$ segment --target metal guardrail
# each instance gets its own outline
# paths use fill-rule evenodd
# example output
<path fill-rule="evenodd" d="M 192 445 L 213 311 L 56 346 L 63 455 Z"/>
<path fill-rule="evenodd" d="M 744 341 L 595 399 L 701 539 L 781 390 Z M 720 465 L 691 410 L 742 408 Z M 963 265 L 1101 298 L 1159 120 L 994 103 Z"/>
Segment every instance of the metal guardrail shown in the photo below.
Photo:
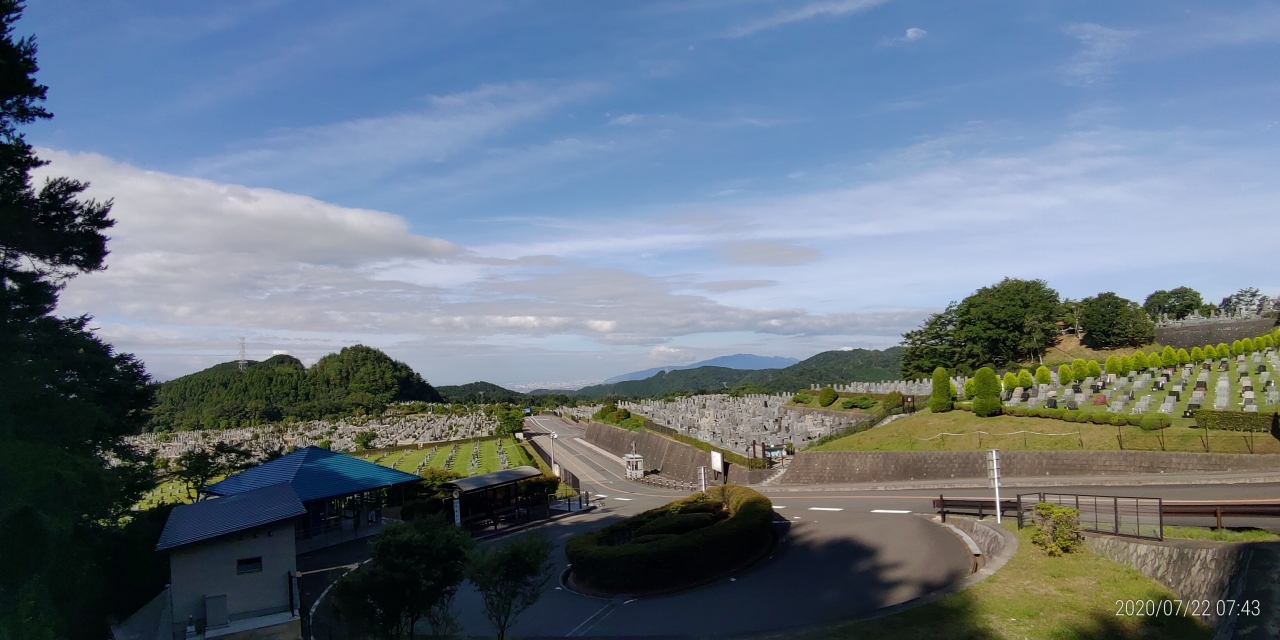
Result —
<path fill-rule="evenodd" d="M 1162 540 L 1165 517 L 1195 517 L 1214 518 L 1217 529 L 1223 528 L 1223 519 L 1249 517 L 1280 517 L 1280 501 L 1168 501 L 1158 498 L 1039 493 L 1019 494 L 1014 500 L 1000 500 L 1001 514 L 1015 514 L 1020 528 L 1024 527 L 1037 502 L 1046 502 L 1076 509 L 1079 513 L 1082 530 L 1108 535 L 1157 540 Z M 933 506 L 944 521 L 948 514 L 984 517 L 996 514 L 995 498 L 970 497 L 950 498 L 941 495 L 933 501 Z"/>
<path fill-rule="evenodd" d="M 1033 493 L 1017 495 L 1019 528 L 1024 525 L 1025 514 L 1032 511 L 1037 503 L 1048 503 L 1069 507 L 1078 511 L 1081 530 L 1117 536 L 1163 540 L 1163 511 L 1161 498 L 1151 498 L 1065 494 Z"/>
<path fill-rule="evenodd" d="M 980 518 L 996 514 L 996 506 L 994 498 L 971 497 L 957 498 L 949 498 L 941 495 L 933 501 L 933 506 L 938 512 L 944 523 L 948 514 L 959 515 L 972 515 Z M 1018 513 L 1017 499 L 1005 499 L 1000 501 L 1001 515 L 1009 513 Z"/>

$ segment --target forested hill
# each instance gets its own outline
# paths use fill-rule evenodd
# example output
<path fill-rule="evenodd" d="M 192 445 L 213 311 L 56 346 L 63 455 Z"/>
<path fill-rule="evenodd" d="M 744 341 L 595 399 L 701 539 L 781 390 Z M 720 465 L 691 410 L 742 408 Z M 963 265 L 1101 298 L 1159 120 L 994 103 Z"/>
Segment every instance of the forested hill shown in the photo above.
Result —
<path fill-rule="evenodd" d="M 813 384 L 841 384 L 858 381 L 878 381 L 898 379 L 902 347 L 894 347 L 881 351 L 860 349 L 824 352 L 783 369 L 742 370 L 717 367 L 704 367 L 660 373 L 645 379 L 586 387 L 571 394 L 577 397 L 596 399 L 608 396 L 633 397 L 651 397 L 675 393 L 711 392 L 733 390 L 749 392 L 791 392 L 806 388 Z"/>
<path fill-rule="evenodd" d="M 478 381 L 461 385 L 442 386 L 437 389 L 446 402 L 479 404 L 503 402 L 517 404 L 528 402 L 530 396 L 485 381 Z"/>
<path fill-rule="evenodd" d="M 161 384 L 152 418 L 153 429 L 183 429 L 224 428 L 276 421 L 286 418 L 313 419 L 378 411 L 396 401 L 442 402 L 441 394 L 406 364 L 392 359 L 380 350 L 359 345 L 323 357 L 309 369 L 293 356 L 278 355 L 261 362 L 250 362 L 242 373 L 236 362 L 225 363 Z"/>

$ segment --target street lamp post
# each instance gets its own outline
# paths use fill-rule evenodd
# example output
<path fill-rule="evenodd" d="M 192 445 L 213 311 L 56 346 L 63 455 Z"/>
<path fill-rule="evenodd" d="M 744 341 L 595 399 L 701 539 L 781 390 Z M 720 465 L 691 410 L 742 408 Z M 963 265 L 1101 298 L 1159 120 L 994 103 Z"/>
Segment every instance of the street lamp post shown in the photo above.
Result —
<path fill-rule="evenodd" d="M 551 466 L 553 475 L 560 476 L 556 472 L 556 467 L 554 455 L 554 445 L 555 441 L 558 437 L 558 434 L 555 432 L 551 432 L 550 436 L 551 440 L 550 454 L 551 460 Z"/>

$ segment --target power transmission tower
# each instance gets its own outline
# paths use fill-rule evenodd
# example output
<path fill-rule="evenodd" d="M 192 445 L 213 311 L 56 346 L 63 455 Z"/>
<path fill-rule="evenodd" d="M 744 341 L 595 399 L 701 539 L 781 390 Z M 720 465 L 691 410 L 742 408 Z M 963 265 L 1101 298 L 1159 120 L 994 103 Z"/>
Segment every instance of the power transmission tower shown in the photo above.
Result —
<path fill-rule="evenodd" d="M 246 356 L 246 352 L 245 337 L 241 336 L 239 340 L 238 362 L 237 362 L 239 371 L 243 372 L 246 370 L 248 363 Z"/>

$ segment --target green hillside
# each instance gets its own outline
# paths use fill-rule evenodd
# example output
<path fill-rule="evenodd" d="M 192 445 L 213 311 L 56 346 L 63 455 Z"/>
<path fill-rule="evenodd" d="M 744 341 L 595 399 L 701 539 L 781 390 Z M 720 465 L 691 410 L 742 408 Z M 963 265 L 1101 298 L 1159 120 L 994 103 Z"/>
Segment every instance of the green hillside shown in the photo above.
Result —
<path fill-rule="evenodd" d="M 715 367 L 703 367 L 659 373 L 647 379 L 586 387 L 574 393 L 575 397 L 595 399 L 611 396 L 620 397 L 651 397 L 671 394 L 738 390 L 750 392 L 791 392 L 806 388 L 815 383 L 825 384 L 898 379 L 902 347 L 894 347 L 881 351 L 860 349 L 824 352 L 783 369 L 743 370 Z"/>
<path fill-rule="evenodd" d="M 531 398 L 525 394 L 507 389 L 492 383 L 480 381 L 459 385 L 451 385 L 441 386 L 437 389 L 446 402 L 473 404 L 498 403 L 524 404 Z"/>
<path fill-rule="evenodd" d="M 380 411 L 392 402 L 405 401 L 441 402 L 440 394 L 407 365 L 374 348 L 357 345 L 323 357 L 310 370 L 292 356 L 280 355 L 261 362 L 250 362 L 242 373 L 236 362 L 223 363 L 202 371 L 164 383 L 159 388 L 152 418 L 152 429 L 186 429 L 225 428 L 277 421 L 287 418 L 310 419 Z"/>

